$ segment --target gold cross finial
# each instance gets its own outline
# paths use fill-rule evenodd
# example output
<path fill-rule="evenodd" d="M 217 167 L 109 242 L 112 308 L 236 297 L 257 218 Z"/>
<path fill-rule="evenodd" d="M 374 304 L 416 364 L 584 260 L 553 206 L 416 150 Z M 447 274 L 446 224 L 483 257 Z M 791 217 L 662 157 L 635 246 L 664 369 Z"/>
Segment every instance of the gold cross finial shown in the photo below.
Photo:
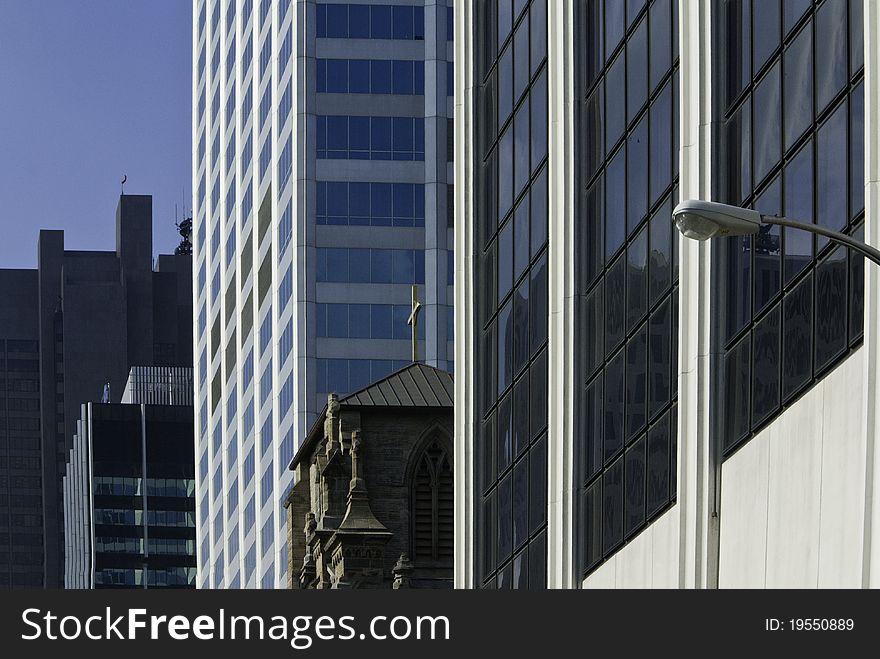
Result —
<path fill-rule="evenodd" d="M 412 285 L 412 300 L 411 313 L 406 323 L 411 326 L 412 348 L 412 359 L 413 363 L 418 362 L 418 335 L 417 331 L 418 323 L 418 314 L 421 310 L 422 306 L 418 299 L 418 289 L 417 285 Z"/>

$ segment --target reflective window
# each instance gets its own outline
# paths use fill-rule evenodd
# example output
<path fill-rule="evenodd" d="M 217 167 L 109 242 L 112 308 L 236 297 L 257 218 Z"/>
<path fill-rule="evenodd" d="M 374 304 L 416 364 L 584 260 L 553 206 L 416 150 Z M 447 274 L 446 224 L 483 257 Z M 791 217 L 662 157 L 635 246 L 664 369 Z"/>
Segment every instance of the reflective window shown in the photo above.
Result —
<path fill-rule="evenodd" d="M 317 273 L 316 278 L 318 282 L 381 283 L 408 284 L 424 284 L 425 268 L 424 250 L 371 249 L 365 248 L 317 248 Z"/>
<path fill-rule="evenodd" d="M 316 37 L 321 38 L 395 39 L 400 40 L 424 40 L 424 8 L 420 6 L 413 6 L 317 3 L 316 8 Z"/>
<path fill-rule="evenodd" d="M 321 93 L 354 93 L 408 95 L 424 95 L 424 60 L 373 60 L 323 59 L 319 58 L 316 62 L 317 69 L 316 92 Z"/>
<path fill-rule="evenodd" d="M 864 229 L 864 99 L 861 2 L 857 0 L 800 0 L 792 3 L 773 0 L 715 2 L 723 40 L 715 65 L 718 75 L 727 80 L 722 100 L 723 145 L 728 175 L 719 187 L 719 200 L 857 235 Z M 718 289 L 724 291 L 724 315 L 718 340 L 724 351 L 718 387 L 725 393 L 716 410 L 723 422 L 724 455 L 728 455 L 773 418 L 861 340 L 863 307 L 862 258 L 807 232 L 769 227 L 752 237 L 726 239 L 715 248 L 720 263 Z"/>
<path fill-rule="evenodd" d="M 407 324 L 412 308 L 408 305 L 372 304 L 317 303 L 316 308 L 317 337 L 324 338 L 411 339 L 411 327 Z M 417 326 L 418 338 L 424 340 L 424 322 Z"/>
<path fill-rule="evenodd" d="M 653 0 L 649 2 L 597 2 L 578 5 L 575 49 L 579 52 L 576 164 L 580 186 L 576 209 L 576 341 L 580 358 L 576 363 L 577 399 L 575 404 L 577 565 L 584 576 L 636 535 L 675 500 L 674 454 L 675 450 L 677 310 L 678 278 L 670 218 L 678 194 L 677 141 L 679 67 L 676 47 L 677 1 Z"/>
<path fill-rule="evenodd" d="M 330 159 L 423 161 L 425 156 L 424 118 L 407 117 L 375 117 L 317 116 L 317 159 Z"/>
<path fill-rule="evenodd" d="M 475 432 L 476 462 L 476 581 L 482 588 L 543 588 L 546 583 L 546 408 L 548 296 L 547 285 L 547 104 L 546 59 L 546 0 L 501 0 L 497 3 L 475 3 L 475 64 L 477 121 L 475 135 L 478 160 L 475 184 L 475 286 L 476 290 L 475 339 L 478 421 Z"/>
<path fill-rule="evenodd" d="M 317 391 L 320 396 L 324 396 L 328 393 L 346 394 L 364 388 L 376 381 L 385 377 L 396 371 L 409 366 L 411 362 L 404 360 L 376 359 L 317 359 Z"/>
<path fill-rule="evenodd" d="M 320 225 L 383 226 L 408 227 L 425 226 L 425 189 L 424 184 L 347 182 L 317 181 L 317 207 L 316 222 Z"/>

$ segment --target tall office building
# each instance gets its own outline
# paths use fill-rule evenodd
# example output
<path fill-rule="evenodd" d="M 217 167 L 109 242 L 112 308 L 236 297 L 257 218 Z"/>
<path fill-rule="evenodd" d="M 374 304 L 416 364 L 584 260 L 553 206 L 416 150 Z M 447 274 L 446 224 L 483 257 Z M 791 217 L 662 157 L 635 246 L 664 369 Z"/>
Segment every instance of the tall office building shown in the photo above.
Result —
<path fill-rule="evenodd" d="M 702 243 L 681 237 L 671 223 L 672 210 L 682 198 L 714 200 L 785 216 L 878 243 L 880 6 L 859 0 L 558 0 L 459 1 L 456 18 L 456 316 L 456 585 L 463 587 L 811 587 L 880 585 L 880 463 L 878 459 L 878 269 L 851 251 L 805 231 L 764 227 L 754 236 L 722 238 Z"/>
<path fill-rule="evenodd" d="M 194 588 L 196 575 L 195 538 L 195 496 L 192 389 L 190 369 L 170 367 L 133 368 L 122 403 L 90 403 L 82 405 L 63 480 L 65 536 L 65 588 Z"/>
<path fill-rule="evenodd" d="M 6 342 L 2 370 L 5 374 L 5 413 L 0 413 L 0 432 L 4 438 L 10 469 L 6 486 L 13 508 L 6 520 L 21 531 L 12 533 L 11 561 L 38 567 L 43 576 L 37 581 L 29 568 L 26 577 L 13 568 L 10 584 L 60 589 L 64 582 L 64 531 L 62 479 L 83 403 L 101 400 L 103 392 L 111 403 L 120 401 L 131 365 L 192 365 L 191 256 L 185 253 L 158 256 L 154 264 L 152 246 L 152 197 L 124 195 L 119 200 L 116 217 L 116 251 L 65 250 L 63 230 L 40 230 L 37 271 L 0 271 L 0 305 L 4 321 L 0 326 L 0 338 Z M 25 513 L 23 507 L 37 505 L 42 509 Z M 31 440 L 35 434 L 41 438 L 35 446 Z M 44 557 L 35 560 L 40 546 Z"/>
<path fill-rule="evenodd" d="M 287 565 L 284 504 L 292 476 L 287 469 L 298 438 L 304 437 L 330 392 L 353 392 L 411 361 L 410 318 L 413 284 L 419 295 L 419 358 L 435 367 L 452 369 L 451 256 L 452 216 L 451 195 L 451 5 L 443 0 L 345 3 L 308 0 L 194 0 L 193 174 L 195 241 L 195 335 L 199 543 L 199 587 L 285 587 Z"/>
<path fill-rule="evenodd" d="M 32 270 L 0 270 L 0 588 L 15 588 L 40 587 L 43 582 L 43 554 L 42 467 L 40 441 L 39 319 L 34 301 L 37 296 L 37 272 Z"/>

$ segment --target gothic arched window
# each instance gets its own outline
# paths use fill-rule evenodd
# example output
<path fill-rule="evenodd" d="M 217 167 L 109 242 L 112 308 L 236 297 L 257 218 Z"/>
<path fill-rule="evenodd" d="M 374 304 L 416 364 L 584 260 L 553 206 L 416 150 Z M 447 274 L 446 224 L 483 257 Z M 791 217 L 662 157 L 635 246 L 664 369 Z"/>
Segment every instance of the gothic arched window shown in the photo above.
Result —
<path fill-rule="evenodd" d="M 452 461 L 443 445 L 436 439 L 427 445 L 417 460 L 412 482 L 412 557 L 414 561 L 423 563 L 452 562 L 454 549 L 454 495 Z"/>

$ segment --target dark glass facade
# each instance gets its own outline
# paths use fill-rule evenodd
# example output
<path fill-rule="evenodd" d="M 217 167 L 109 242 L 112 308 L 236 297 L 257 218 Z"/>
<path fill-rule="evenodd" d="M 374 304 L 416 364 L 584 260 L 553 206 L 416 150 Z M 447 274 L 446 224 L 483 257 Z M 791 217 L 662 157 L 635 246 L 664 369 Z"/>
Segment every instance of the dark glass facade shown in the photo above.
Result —
<path fill-rule="evenodd" d="M 194 588 L 196 575 L 195 472 L 193 433 L 193 411 L 191 407 L 153 405 L 93 404 L 82 422 L 88 426 L 88 439 L 75 437 L 65 488 L 68 532 L 75 555 L 66 557 L 66 584 L 68 588 Z M 80 519 L 86 523 L 84 534 L 76 526 Z M 84 464 L 80 470 L 73 466 L 73 462 Z M 90 498 L 86 493 L 90 483 L 92 489 Z M 93 564 L 87 561 L 91 553 Z"/>
<path fill-rule="evenodd" d="M 547 424 L 548 244 L 547 215 L 547 0 L 495 0 L 474 3 L 475 148 L 474 181 L 475 204 L 474 241 L 476 416 L 475 444 L 476 586 L 490 588 L 542 588 L 546 586 Z"/>
<path fill-rule="evenodd" d="M 32 314 L 20 313 L 13 305 L 0 309 L 0 418 L 0 588 L 40 588 L 43 583 L 43 534 L 40 429 L 40 402 L 39 351 L 36 321 L 28 327 L 24 321 Z M 23 296 L 36 294 L 36 274 L 20 271 L 0 273 L 0 289 L 9 286 L 21 287 Z"/>
<path fill-rule="evenodd" d="M 677 235 L 672 232 L 671 211 L 678 199 L 678 109 L 679 87 L 677 2 L 668 0 L 596 0 L 575 3 L 576 109 L 577 140 L 575 154 L 577 187 L 575 226 L 576 311 L 575 494 L 576 567 L 582 576 L 594 569 L 638 533 L 675 500 L 678 301 Z"/>
<path fill-rule="evenodd" d="M 718 107 L 721 121 L 717 199 L 862 237 L 864 212 L 864 83 L 862 2 L 841 0 L 782 2 L 775 0 L 716 0 L 713 9 L 721 41 L 714 55 L 715 74 L 719 82 Z M 715 247 L 717 293 L 723 312 L 714 338 L 722 353 L 718 415 L 725 456 L 730 454 L 802 393 L 861 341 L 863 321 L 863 258 L 810 233 L 774 227 L 753 237 L 729 238 Z"/>

